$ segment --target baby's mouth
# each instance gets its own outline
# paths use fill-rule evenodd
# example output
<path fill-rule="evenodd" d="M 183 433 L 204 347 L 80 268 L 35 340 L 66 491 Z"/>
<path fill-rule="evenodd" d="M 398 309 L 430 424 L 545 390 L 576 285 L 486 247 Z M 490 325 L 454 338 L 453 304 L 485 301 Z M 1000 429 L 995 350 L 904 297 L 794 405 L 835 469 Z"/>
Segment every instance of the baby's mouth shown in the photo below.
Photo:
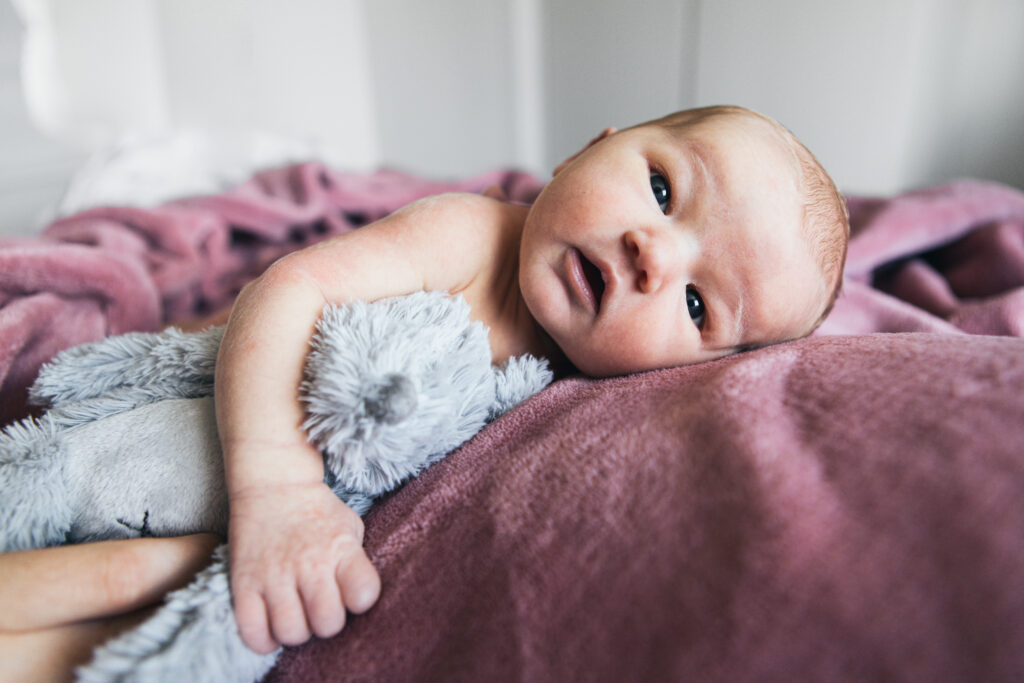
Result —
<path fill-rule="evenodd" d="M 597 310 L 600 311 L 603 294 L 605 290 L 605 284 L 603 276 L 599 268 L 591 262 L 580 252 L 580 257 L 583 273 L 594 295 Z"/>

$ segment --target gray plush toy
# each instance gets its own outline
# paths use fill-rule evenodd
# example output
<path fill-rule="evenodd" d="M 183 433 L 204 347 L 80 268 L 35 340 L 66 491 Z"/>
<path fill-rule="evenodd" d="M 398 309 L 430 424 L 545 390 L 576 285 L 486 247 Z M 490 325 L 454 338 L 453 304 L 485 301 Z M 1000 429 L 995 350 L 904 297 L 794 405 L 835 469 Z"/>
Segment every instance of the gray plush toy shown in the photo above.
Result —
<path fill-rule="evenodd" d="M 0 437 L 0 551 L 112 538 L 179 535 L 203 531 L 227 533 L 227 499 L 212 400 L 215 359 L 223 330 L 216 328 L 200 333 L 130 334 L 66 350 L 42 370 L 30 393 L 32 402 L 49 407 L 45 415 L 8 426 Z M 466 301 L 440 293 L 420 293 L 368 304 L 359 302 L 323 309 L 307 360 L 302 396 L 307 408 L 306 432 L 324 454 L 327 485 L 362 515 L 373 500 L 412 477 L 474 435 L 481 427 L 552 381 L 546 361 L 523 355 L 494 368 L 484 326 L 470 322 Z M 257 655 L 242 645 L 233 617 L 228 579 L 226 544 L 189 587 L 173 592 L 150 620 L 99 648 L 92 662 L 77 673 L 85 681 L 252 681 L 267 673 L 279 654 Z"/>

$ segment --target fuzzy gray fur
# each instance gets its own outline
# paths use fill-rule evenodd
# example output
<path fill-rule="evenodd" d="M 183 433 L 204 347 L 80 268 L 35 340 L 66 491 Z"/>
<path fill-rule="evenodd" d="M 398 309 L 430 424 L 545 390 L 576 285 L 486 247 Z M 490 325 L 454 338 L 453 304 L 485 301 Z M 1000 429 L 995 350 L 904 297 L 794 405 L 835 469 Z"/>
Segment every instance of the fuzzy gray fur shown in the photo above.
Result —
<path fill-rule="evenodd" d="M 223 330 L 215 328 L 203 333 L 129 334 L 67 350 L 42 370 L 30 396 L 49 410 L 43 416 L 8 426 L 0 437 L 0 551 L 47 546 L 69 542 L 150 535 L 165 536 L 207 531 L 226 534 L 227 498 L 212 401 L 215 361 Z M 418 293 L 406 297 L 325 307 L 311 344 L 302 391 L 308 417 L 303 428 L 324 454 L 327 484 L 361 515 L 376 497 L 406 481 L 474 435 L 484 425 L 545 386 L 553 378 L 544 360 L 525 355 L 493 368 L 485 327 L 470 321 L 466 301 L 439 293 Z M 78 673 L 85 681 L 251 681 L 267 672 L 278 655 L 257 656 L 240 643 L 231 609 L 226 546 L 220 547 L 211 566 L 189 586 L 173 593 L 153 618 L 98 649 L 93 662 Z"/>

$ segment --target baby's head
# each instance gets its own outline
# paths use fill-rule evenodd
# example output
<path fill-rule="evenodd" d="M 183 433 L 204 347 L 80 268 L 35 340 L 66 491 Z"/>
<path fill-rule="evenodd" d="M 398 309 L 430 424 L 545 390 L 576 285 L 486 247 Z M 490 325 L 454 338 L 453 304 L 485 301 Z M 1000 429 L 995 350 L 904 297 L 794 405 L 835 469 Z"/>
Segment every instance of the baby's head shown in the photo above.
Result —
<path fill-rule="evenodd" d="M 575 366 L 588 374 L 603 376 L 698 362 L 746 349 L 806 336 L 821 322 L 831 307 L 840 286 L 849 230 L 845 202 L 818 161 L 790 132 L 769 118 L 743 108 L 726 106 L 687 110 L 621 131 L 609 128 L 561 165 L 531 208 L 524 226 L 520 257 L 520 288 L 530 311 Z"/>

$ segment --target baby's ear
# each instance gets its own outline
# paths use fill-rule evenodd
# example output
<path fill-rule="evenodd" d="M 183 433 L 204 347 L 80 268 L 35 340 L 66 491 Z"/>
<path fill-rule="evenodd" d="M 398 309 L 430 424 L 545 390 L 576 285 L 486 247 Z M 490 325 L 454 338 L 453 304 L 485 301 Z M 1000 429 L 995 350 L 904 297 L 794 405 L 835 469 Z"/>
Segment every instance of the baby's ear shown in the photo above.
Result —
<path fill-rule="evenodd" d="M 602 140 L 618 132 L 618 128 L 609 127 L 605 129 L 580 150 L 568 158 L 556 167 L 553 172 L 553 176 L 557 175 L 561 171 L 578 157 L 585 151 Z"/>

